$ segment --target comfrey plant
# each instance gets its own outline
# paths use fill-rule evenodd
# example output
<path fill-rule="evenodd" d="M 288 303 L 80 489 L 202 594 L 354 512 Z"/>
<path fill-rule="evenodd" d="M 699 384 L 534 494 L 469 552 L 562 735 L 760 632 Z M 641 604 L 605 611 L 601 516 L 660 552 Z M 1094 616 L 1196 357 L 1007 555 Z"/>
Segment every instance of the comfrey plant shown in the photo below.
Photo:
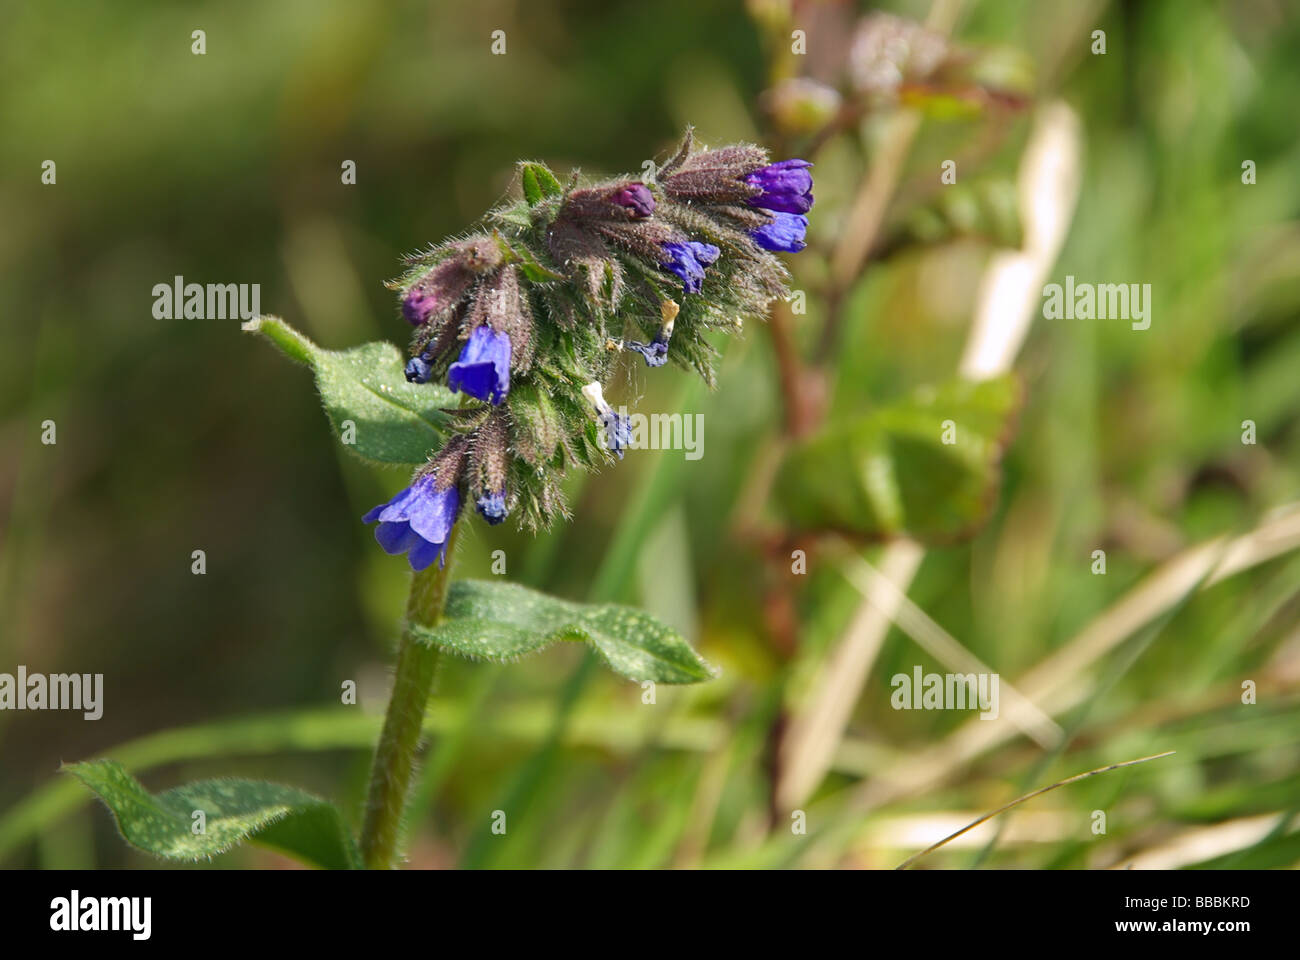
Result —
<path fill-rule="evenodd" d="M 245 325 L 314 370 L 327 414 L 346 449 L 374 463 L 415 467 L 410 485 L 363 516 L 386 553 L 404 556 L 414 572 L 391 696 L 374 760 L 361 835 L 355 838 L 333 805 L 290 787 L 240 780 L 204 781 L 152 796 L 120 766 L 108 760 L 73 765 L 69 770 L 106 800 L 128 841 L 158 855 L 181 859 L 210 856 L 251 837 L 318 866 L 389 868 L 399 864 L 403 817 L 438 657 L 443 652 L 474 659 L 512 660 L 561 639 L 586 641 L 617 674 L 642 682 L 695 683 L 714 672 L 673 630 L 631 607 L 575 604 L 501 581 L 450 581 L 451 555 L 470 506 L 490 525 L 512 516 L 533 531 L 568 515 L 559 480 L 566 471 L 616 463 L 630 440 L 628 422 L 603 396 L 621 352 L 634 352 L 653 368 L 674 360 L 713 383 L 712 330 L 736 331 L 745 318 L 762 317 L 773 299 L 788 297 L 787 272 L 776 254 L 801 251 L 813 198 L 810 163 L 796 159 L 773 163 L 759 146 L 698 149 L 689 129 L 680 147 L 652 181 L 628 178 L 564 185 L 540 162 L 519 164 L 520 198 L 488 212 L 479 229 L 409 258 L 407 273 L 396 283 L 402 315 L 414 328 L 408 359 L 383 342 L 343 351 L 324 351 L 276 318 L 264 316 Z"/>
<path fill-rule="evenodd" d="M 524 199 L 488 213 L 482 230 L 411 258 L 409 272 L 399 283 L 402 314 L 415 328 L 404 377 L 414 384 L 440 382 L 470 400 L 452 414 L 452 436 L 396 498 L 366 516 L 389 553 L 406 553 L 416 571 L 441 558 L 462 506 L 470 503 L 491 524 L 515 512 L 528 528 L 544 527 L 566 512 L 559 480 L 567 466 L 590 468 L 624 452 L 628 426 L 603 398 L 603 389 L 620 351 L 635 351 L 653 368 L 672 360 L 695 369 L 712 384 L 714 351 L 705 336 L 712 329 L 735 330 L 745 316 L 761 316 L 773 298 L 787 296 L 786 271 L 774 253 L 802 250 L 812 196 L 809 163 L 796 159 L 770 164 L 763 149 L 746 145 L 695 151 L 689 131 L 677 153 L 661 170 L 655 184 L 621 178 L 583 187 L 574 179 L 566 191 L 541 164 L 520 164 Z"/>

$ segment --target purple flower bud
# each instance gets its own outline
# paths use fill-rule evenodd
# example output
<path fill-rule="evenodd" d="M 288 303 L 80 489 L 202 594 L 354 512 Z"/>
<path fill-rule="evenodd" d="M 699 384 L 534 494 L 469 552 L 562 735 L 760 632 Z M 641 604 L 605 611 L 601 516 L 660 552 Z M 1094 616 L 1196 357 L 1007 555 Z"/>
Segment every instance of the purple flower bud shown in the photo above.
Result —
<path fill-rule="evenodd" d="M 432 376 L 432 370 L 427 356 L 423 355 L 419 357 L 412 357 L 407 363 L 405 369 L 405 377 L 408 382 L 420 384 L 427 383 Z"/>
<path fill-rule="evenodd" d="M 679 203 L 704 206 L 731 205 L 743 202 L 761 192 L 761 188 L 746 182 L 746 176 L 763 168 L 767 163 L 766 152 L 754 145 L 737 145 L 691 153 L 694 141 L 689 129 L 677 152 L 659 171 L 657 181 L 666 196 Z"/>
<path fill-rule="evenodd" d="M 500 524 L 507 516 L 507 475 L 510 459 L 508 439 L 509 421 L 505 410 L 496 410 L 491 412 L 481 423 L 470 439 L 467 489 L 476 497 L 475 502 L 479 513 L 491 524 Z"/>
<path fill-rule="evenodd" d="M 511 341 L 507 334 L 493 330 L 490 326 L 482 325 L 473 330 L 458 359 L 449 369 L 448 386 L 453 392 L 462 391 L 478 399 L 499 405 L 509 392 L 510 378 Z"/>
<path fill-rule="evenodd" d="M 402 314 L 412 325 L 419 326 L 429 322 L 432 318 L 460 302 L 468 292 L 478 277 L 499 267 L 502 261 L 502 253 L 496 241 L 486 235 L 468 238 L 448 248 L 447 255 L 412 285 L 402 296 Z"/>
<path fill-rule="evenodd" d="M 659 267 L 676 275 L 683 281 L 684 293 L 699 293 L 705 276 L 704 267 L 715 262 L 720 254 L 719 248 L 711 244 L 692 241 L 663 243 L 662 248 L 671 258 Z"/>
<path fill-rule="evenodd" d="M 624 187 L 618 191 L 610 198 L 613 203 L 628 209 L 633 219 L 641 219 L 651 216 L 655 208 L 655 200 L 649 189 L 643 183 L 635 182 Z"/>
<path fill-rule="evenodd" d="M 427 322 L 432 315 L 438 311 L 439 307 L 438 297 L 431 291 L 417 286 L 407 291 L 402 300 L 402 312 L 405 319 L 414 326 L 419 326 Z"/>
<path fill-rule="evenodd" d="M 802 159 L 791 159 L 771 164 L 744 177 L 745 182 L 764 191 L 758 195 L 748 199 L 749 204 L 770 210 L 794 214 L 805 214 L 813 207 L 812 176 L 808 171 L 812 164 Z"/>
<path fill-rule="evenodd" d="M 426 473 L 416 479 L 388 502 L 375 507 L 362 518 L 365 523 L 380 522 L 375 531 L 375 538 L 389 555 L 407 553 L 410 565 L 415 572 L 425 569 L 435 560 L 444 563 L 447 542 L 460 510 L 460 494 L 454 482 L 441 490 L 433 473 Z"/>
<path fill-rule="evenodd" d="M 758 227 L 750 232 L 751 238 L 765 250 L 795 253 L 801 251 L 806 246 L 805 239 L 808 221 L 806 215 L 781 212 L 773 212 L 774 222 Z"/>

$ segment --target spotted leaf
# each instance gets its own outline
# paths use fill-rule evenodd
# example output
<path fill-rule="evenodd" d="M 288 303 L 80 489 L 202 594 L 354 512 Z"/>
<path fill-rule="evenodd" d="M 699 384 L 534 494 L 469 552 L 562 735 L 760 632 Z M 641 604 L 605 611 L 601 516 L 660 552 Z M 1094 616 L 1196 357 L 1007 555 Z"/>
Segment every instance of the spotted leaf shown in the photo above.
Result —
<path fill-rule="evenodd" d="M 513 660 L 562 640 L 586 642 L 592 646 L 612 670 L 628 679 L 674 684 L 695 683 L 710 679 L 717 674 L 678 633 L 638 609 L 615 604 L 587 605 L 563 600 L 512 583 L 468 580 L 452 583 L 447 603 L 445 621 L 433 629 L 411 625 L 412 634 L 422 642 L 461 657 L 497 662 Z"/>
<path fill-rule="evenodd" d="M 336 351 L 323 349 L 275 316 L 254 318 L 244 329 L 262 334 L 290 358 L 313 369 L 325 412 L 343 448 L 363 459 L 382 464 L 415 466 L 425 463 L 429 452 L 441 445 L 447 418 L 442 409 L 457 406 L 457 397 L 439 384 L 415 384 L 405 381 L 403 356 L 393 344 L 375 341 L 348 350 Z"/>
<path fill-rule="evenodd" d="M 124 838 L 134 847 L 170 860 L 194 861 L 225 852 L 245 840 L 253 840 L 309 865 L 333 869 L 348 869 L 360 866 L 353 840 L 338 811 L 331 803 L 296 788 L 266 782 L 237 779 L 216 779 L 190 783 L 155 795 L 150 793 L 120 764 L 107 759 L 66 765 L 62 767 L 98 795 L 110 809 Z"/>

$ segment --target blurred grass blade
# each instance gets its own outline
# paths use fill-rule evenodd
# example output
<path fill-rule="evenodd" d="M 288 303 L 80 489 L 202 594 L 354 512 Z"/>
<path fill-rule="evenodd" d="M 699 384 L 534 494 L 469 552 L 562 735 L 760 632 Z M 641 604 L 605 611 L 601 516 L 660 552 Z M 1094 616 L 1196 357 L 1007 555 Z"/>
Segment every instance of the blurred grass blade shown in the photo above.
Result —
<path fill-rule="evenodd" d="M 1297 814 L 1293 811 L 1240 817 L 1221 823 L 1194 826 L 1177 832 L 1156 845 L 1126 856 L 1113 866 L 1128 869 L 1147 870 L 1202 869 L 1232 869 L 1247 870 L 1292 868 L 1300 858 L 1300 832 L 1291 828 Z"/>
<path fill-rule="evenodd" d="M 883 598 L 895 624 L 919 646 L 942 665 L 958 674 L 991 674 L 995 671 L 973 654 L 858 553 L 846 544 L 841 544 L 845 548 L 841 572 L 865 599 Z M 1012 684 L 1003 679 L 999 683 L 1000 696 L 1021 708 L 1013 717 L 1024 732 L 1047 750 L 1056 746 L 1064 740 L 1064 732 L 1060 726 L 1019 692 Z"/>
<path fill-rule="evenodd" d="M 641 544 L 645 541 L 659 516 L 679 496 L 683 474 L 683 458 L 659 454 L 650 472 L 642 478 L 629 506 L 622 516 L 588 592 L 588 599 L 593 602 L 608 602 L 621 598 L 632 579 Z M 502 809 L 525 811 L 558 755 L 560 745 L 571 723 L 576 706 L 592 676 L 596 674 L 597 656 L 589 652 L 570 675 L 561 693 L 545 741 L 517 770 L 498 805 Z M 471 842 L 459 865 L 470 869 L 488 866 L 505 856 L 505 845 L 496 842 L 484 831 Z M 682 388 L 673 409 L 689 409 L 698 403 L 703 391 L 702 382 L 692 377 Z"/>
<path fill-rule="evenodd" d="M 1017 680 L 1016 685 L 1028 699 L 1051 715 L 1059 715 L 1095 693 L 1095 684 L 1079 680 L 1091 666 L 1133 634 L 1197 592 L 1235 574 L 1287 552 L 1300 549 L 1300 502 L 1276 510 L 1250 533 L 1234 538 L 1220 537 L 1195 546 L 1170 559 L 1087 624 L 1077 635 Z M 1009 715 L 1015 707 L 1007 708 L 996 723 L 969 720 L 940 742 L 914 755 L 870 782 L 858 785 L 850 805 L 857 815 L 942 781 L 955 768 L 1014 736 L 1017 730 Z"/>
<path fill-rule="evenodd" d="M 381 717 L 327 708 L 222 720 L 211 723 L 167 729 L 106 749 L 128 772 L 139 773 L 173 763 L 234 756 L 262 756 L 297 751 L 371 750 L 380 729 Z M 0 862 L 44 831 L 56 828 L 63 831 L 66 817 L 86 803 L 89 795 L 76 783 L 66 778 L 51 778 L 0 815 Z M 625 753 L 640 745 L 638 722 L 624 712 L 612 714 L 602 709 L 580 714 L 566 730 L 563 743 Z M 479 730 L 504 740 L 531 743 L 548 736 L 545 722 L 553 716 L 554 703 L 549 699 L 511 704 L 492 711 Z M 697 717 L 671 721 L 658 742 L 661 748 L 696 752 L 714 749 L 723 732 L 719 723 Z M 424 720 L 425 734 L 455 735 L 465 723 L 461 705 L 444 701 L 432 705 Z M 448 743 L 448 736 L 441 736 L 438 743 Z"/>

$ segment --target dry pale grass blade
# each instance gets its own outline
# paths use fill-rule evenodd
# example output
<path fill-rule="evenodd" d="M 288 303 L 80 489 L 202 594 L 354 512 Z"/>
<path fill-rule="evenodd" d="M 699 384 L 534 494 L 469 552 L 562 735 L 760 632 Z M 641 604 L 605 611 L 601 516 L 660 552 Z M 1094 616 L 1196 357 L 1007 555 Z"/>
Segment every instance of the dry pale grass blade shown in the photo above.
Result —
<path fill-rule="evenodd" d="M 1036 700 L 1058 693 L 1063 685 L 1073 682 L 1081 671 L 1139 629 L 1170 608 L 1199 583 L 1206 588 L 1228 577 L 1300 546 L 1300 504 L 1292 504 L 1271 513 L 1264 523 L 1246 535 L 1234 538 L 1220 537 L 1187 550 L 1168 561 L 1114 605 L 1090 623 L 1074 640 L 1025 675 L 1020 684 L 1025 693 Z"/>
<path fill-rule="evenodd" d="M 962 376 L 973 381 L 994 377 L 1009 369 L 1042 303 L 1042 287 L 1062 247 L 1072 219 L 1080 183 L 1080 121 L 1066 104 L 1058 102 L 1045 106 L 1035 122 L 1035 132 L 1027 146 L 1018 177 L 1017 190 L 1024 237 L 1022 249 L 995 253 L 983 276 L 973 322 L 959 370 Z"/>
<path fill-rule="evenodd" d="M 995 824 L 985 823 L 966 832 L 958 831 L 981 814 L 977 811 L 937 811 L 932 813 L 891 815 L 874 818 L 859 836 L 853 850 L 866 852 L 866 859 L 874 866 L 879 865 L 874 861 L 887 851 L 915 849 L 928 843 L 935 836 L 954 835 L 948 845 L 955 849 L 979 849 L 995 838 Z M 1006 826 L 1000 837 L 1000 847 L 1059 844 L 1078 836 L 1080 819 L 1074 810 L 1058 808 L 1049 810 L 1030 810 L 1022 812 Z"/>
<path fill-rule="evenodd" d="M 1029 671 L 1016 685 L 1027 698 L 1052 715 L 1059 715 L 1090 697 L 1093 688 L 1085 673 L 1100 658 L 1181 601 L 1189 592 L 1201 589 L 1292 550 L 1300 549 L 1300 502 L 1275 510 L 1256 530 L 1232 539 L 1219 538 L 1191 548 L 1169 560 L 1089 623 L 1060 650 Z M 863 812 L 941 784 L 952 772 L 989 749 L 1017 735 L 1011 715 L 1015 708 L 1010 706 L 997 721 L 970 720 L 940 742 L 856 788 L 851 803 L 853 810 Z"/>
<path fill-rule="evenodd" d="M 961 674 L 991 674 L 996 673 L 966 648 L 856 552 L 846 552 L 842 572 L 869 603 L 879 598 L 892 603 L 894 623 L 924 650 L 946 667 Z M 1060 726 L 1009 683 L 1002 680 L 999 684 L 999 696 L 1015 707 L 1012 717 L 1022 731 L 1046 749 L 1058 746 L 1065 734 Z"/>
<path fill-rule="evenodd" d="M 901 110 L 891 117 L 875 152 L 872 165 L 853 202 L 846 220 L 851 224 L 833 253 L 831 263 L 831 279 L 836 289 L 848 289 L 861 271 L 882 224 L 905 160 L 921 124 L 921 114 L 914 110 Z"/>
<path fill-rule="evenodd" d="M 901 870 L 906 869 L 918 860 L 960 836 L 1001 814 L 1027 801 L 1064 786 L 1110 771 L 1173 755 L 1176 751 L 1165 752 L 1101 767 L 1064 779 L 1026 794 L 988 813 L 910 857 L 897 867 Z"/>
<path fill-rule="evenodd" d="M 960 372 L 970 379 L 988 378 L 1009 370 L 1041 302 L 1042 287 L 1067 232 L 1077 200 L 1080 163 L 1080 126 L 1077 116 L 1062 102 L 1046 105 L 1037 115 L 1018 175 L 1026 242 L 1023 250 L 994 258 L 985 276 Z M 807 697 L 799 705 L 779 746 L 775 803 L 784 812 L 802 805 L 824 778 L 892 620 L 893 606 L 883 597 L 860 603 L 843 638 L 816 674 Z M 905 539 L 886 546 L 878 568 L 900 594 L 905 594 L 923 557 L 923 548 Z"/>
<path fill-rule="evenodd" d="M 1157 846 L 1153 846 L 1135 854 L 1126 855 L 1112 865 L 1112 869 L 1139 869 L 1162 870 L 1177 869 L 1249 848 L 1260 842 L 1284 825 L 1290 813 L 1260 815 L 1236 819 L 1222 823 L 1192 828 L 1182 831 Z"/>
<path fill-rule="evenodd" d="M 795 715 L 780 743 L 778 755 L 778 780 L 775 795 L 776 806 L 784 812 L 795 809 L 809 796 L 825 775 L 836 752 L 864 683 L 894 616 L 897 604 L 882 596 L 860 605 L 844 638 L 821 666 L 804 709 Z M 880 558 L 881 575 L 895 585 L 892 596 L 903 595 L 922 559 L 923 549 L 911 540 L 891 542 Z"/>

